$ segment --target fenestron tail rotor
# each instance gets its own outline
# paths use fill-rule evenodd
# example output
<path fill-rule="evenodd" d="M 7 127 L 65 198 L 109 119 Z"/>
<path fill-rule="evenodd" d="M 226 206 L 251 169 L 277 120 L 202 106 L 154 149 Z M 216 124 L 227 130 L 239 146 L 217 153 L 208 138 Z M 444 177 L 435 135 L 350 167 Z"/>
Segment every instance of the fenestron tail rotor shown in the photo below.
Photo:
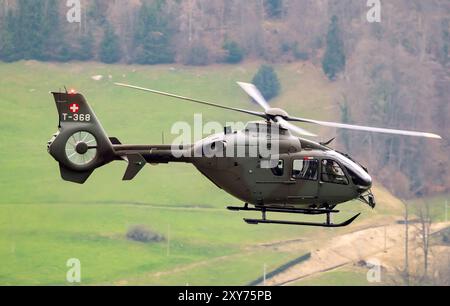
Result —
<path fill-rule="evenodd" d="M 95 137 L 91 133 L 84 131 L 80 131 L 71 135 L 67 140 L 65 148 L 66 156 L 70 163 L 77 166 L 85 166 L 95 160 L 97 153 L 97 141 Z"/>
<path fill-rule="evenodd" d="M 284 110 L 276 108 L 271 108 L 261 93 L 255 85 L 248 83 L 238 82 L 238 84 L 250 97 L 264 109 L 264 112 L 260 112 L 226 106 L 218 104 L 195 99 L 164 92 L 126 84 L 118 83 L 114 83 L 119 86 L 120 86 L 153 93 L 204 105 L 244 113 L 260 117 L 280 125 L 283 128 L 288 129 L 299 135 L 313 137 L 317 135 L 295 125 L 290 122 L 295 122 L 306 123 L 330 127 L 353 130 L 380 133 L 408 136 L 422 137 L 438 139 L 443 139 L 438 135 L 433 133 L 392 129 L 381 128 L 346 124 L 333 122 L 329 122 L 291 116 Z"/>

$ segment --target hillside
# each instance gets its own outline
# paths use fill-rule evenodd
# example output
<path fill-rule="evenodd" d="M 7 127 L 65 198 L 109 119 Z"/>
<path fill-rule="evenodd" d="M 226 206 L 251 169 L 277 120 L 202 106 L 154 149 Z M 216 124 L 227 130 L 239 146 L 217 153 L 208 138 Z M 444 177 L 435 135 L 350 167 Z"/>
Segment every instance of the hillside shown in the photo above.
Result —
<path fill-rule="evenodd" d="M 29 61 L 10 65 L 0 65 L 0 73 L 10 76 L 0 82 L 0 96 L 3 115 L 2 125 L 3 129 L 2 143 L 10 143 L 14 140 L 14 146 L 2 146 L 3 153 L 19 163 L 3 160 L 4 169 L 11 169 L 10 174 L 18 179 L 10 178 L 4 180 L 6 190 L 14 190 L 14 182 L 27 177 L 39 177 L 42 173 L 42 169 L 51 169 L 56 172 L 57 166 L 48 155 L 42 155 L 46 142 L 56 129 L 57 116 L 55 106 L 48 92 L 65 87 L 76 89 L 85 94 L 109 135 L 117 137 L 125 143 L 161 143 L 161 132 L 165 133 L 167 143 L 176 136 L 169 135 L 172 125 L 179 120 L 193 123 L 194 113 L 202 113 L 205 121 L 217 121 L 223 123 L 239 120 L 245 122 L 254 118 L 179 102 L 168 99 L 123 89 L 113 85 L 114 81 L 126 82 L 218 102 L 233 106 L 255 108 L 234 82 L 240 80 L 249 81 L 259 65 L 255 62 L 244 66 L 217 66 L 213 68 L 192 68 L 182 67 L 173 69 L 169 66 L 146 67 L 142 66 L 110 66 L 92 63 L 84 64 L 65 64 L 60 66 Z M 284 87 L 283 91 L 286 95 L 275 101 L 290 111 L 307 116 L 316 115 L 317 111 L 330 105 L 332 86 L 311 67 L 300 64 L 280 65 L 279 74 Z M 88 185 L 83 187 L 83 192 L 76 186 L 71 186 L 70 192 L 77 192 L 78 200 L 90 199 L 90 193 L 105 194 L 119 201 L 125 199 L 133 202 L 154 201 L 160 204 L 171 204 L 163 196 L 172 189 L 170 184 L 163 184 L 159 186 L 134 184 L 123 184 L 124 189 L 118 190 L 109 188 L 109 183 L 104 185 L 105 189 L 98 188 L 97 182 L 107 178 L 109 182 L 119 181 L 123 174 L 124 166 L 119 163 L 107 169 L 97 171 Z M 61 200 L 59 191 L 54 188 L 35 188 L 36 179 L 23 180 L 22 188 L 35 190 L 34 194 L 25 195 L 20 192 L 10 192 L 0 201 L 28 203 L 52 198 L 56 201 Z M 168 167 L 163 165 L 144 172 L 142 179 L 151 176 L 153 181 L 162 182 L 170 178 L 173 183 L 193 180 L 187 173 L 191 166 L 177 165 Z M 224 198 L 212 196 L 206 204 L 204 197 L 195 195 L 188 200 L 207 205 L 215 205 Z M 95 75 L 105 75 L 104 80 L 96 82 L 90 78 Z M 319 119 L 330 118 L 331 112 L 318 113 Z M 294 91 L 304 89 L 305 93 L 301 98 L 295 96 Z M 47 176 L 46 180 L 52 185 L 58 177 L 51 178 Z M 182 202 L 185 196 L 178 193 L 176 200 Z M 188 194 L 197 188 L 205 188 L 200 185 L 189 189 Z M 309 79 L 302 83 L 302 77 Z M 317 83 L 314 88 L 311 83 Z M 167 172 L 160 170 L 168 168 Z"/>
<path fill-rule="evenodd" d="M 125 163 L 116 163 L 96 171 L 86 185 L 80 186 L 64 182 L 60 179 L 57 165 L 46 151 L 46 142 L 56 129 L 57 117 L 54 103 L 48 92 L 66 86 L 86 95 L 109 135 L 117 137 L 125 143 L 161 143 L 161 132 L 165 132 L 166 143 L 171 139 L 170 130 L 172 123 L 181 120 L 192 122 L 194 113 L 203 113 L 204 120 L 229 121 L 254 119 L 229 113 L 126 90 L 112 85 L 117 80 L 240 107 L 256 108 L 238 88 L 235 81 L 249 81 L 259 66 L 259 62 L 249 62 L 239 66 L 217 65 L 211 67 L 106 65 L 94 63 L 53 64 L 26 61 L 12 64 L 0 64 L 0 74 L 9 76 L 0 81 L 1 146 L 0 175 L 0 256 L 4 264 L 0 268 L 0 283 L 5 284 L 65 284 L 66 262 L 69 258 L 80 258 L 83 269 L 83 284 L 222 284 L 243 285 L 259 277 L 264 265 L 270 270 L 303 254 L 309 250 L 271 248 L 261 253 L 257 245 L 289 240 L 306 239 L 312 235 L 326 239 L 350 229 L 334 231 L 285 226 L 247 226 L 241 219 L 248 214 L 234 214 L 225 210 L 226 205 L 241 204 L 217 188 L 189 165 L 173 165 L 149 166 L 132 182 L 121 182 Z M 333 120 L 336 116 L 332 97 L 336 88 L 313 65 L 297 62 L 275 66 L 282 84 L 282 95 L 273 102 L 295 114 Z M 392 220 L 401 213 L 401 203 L 386 190 L 376 187 L 379 206 L 373 211 L 357 202 L 343 207 L 342 219 L 358 211 L 364 214 L 355 227 Z M 129 241 L 124 237 L 128 228 L 137 224 L 145 224 L 166 237 L 168 241 L 156 244 L 143 244 Z M 104 75 L 102 81 L 94 81 L 91 76 Z M 323 131 L 324 139 L 333 135 L 333 131 Z"/>
<path fill-rule="evenodd" d="M 294 91 L 292 98 L 305 107 L 300 109 L 304 114 L 320 112 L 318 116 L 331 116 L 346 123 L 431 132 L 443 136 L 442 141 L 414 138 L 342 131 L 326 131 L 334 137 L 337 132 L 339 141 L 336 145 L 341 151 L 349 151 L 357 159 L 366 160 L 372 175 L 378 178 L 395 195 L 407 199 L 450 192 L 450 154 L 449 124 L 450 70 L 450 2 L 439 0 L 400 0 L 383 3 L 380 8 L 380 22 L 371 22 L 367 16 L 370 9 L 366 1 L 336 0 L 321 1 L 299 0 L 272 0 L 250 1 L 228 0 L 145 0 L 123 1 L 94 0 L 84 3 L 74 1 L 71 7 L 58 0 L 0 0 L 0 61 L 36 60 L 63 63 L 74 61 L 132 64 L 153 65 L 162 64 L 200 66 L 213 70 L 225 63 L 237 65 L 228 74 L 247 76 L 248 81 L 252 75 L 238 69 L 242 61 L 256 61 L 281 67 L 300 61 L 311 63 L 331 81 L 333 90 L 323 92 L 335 103 L 328 109 L 320 109 L 321 99 L 308 100 L 308 89 L 314 91 L 323 84 L 323 77 L 315 78 L 310 84 L 298 82 L 305 95 L 305 100 Z M 211 87 L 211 92 L 224 99 L 234 98 L 233 81 L 226 86 Z M 283 83 L 290 87 L 290 76 L 297 76 L 302 73 L 297 64 L 293 71 L 287 71 Z M 175 87 L 190 94 L 196 88 L 188 89 L 182 78 L 173 77 L 172 81 L 182 81 Z M 155 83 L 167 89 L 175 89 L 163 80 Z M 206 71 L 202 68 L 183 68 L 184 71 Z M 124 73 L 113 71 L 116 79 Z M 128 73 L 125 79 L 132 80 L 133 73 Z M 221 81 L 218 75 L 207 75 Z M 101 88 L 107 83 L 103 82 L 96 88 Z"/>

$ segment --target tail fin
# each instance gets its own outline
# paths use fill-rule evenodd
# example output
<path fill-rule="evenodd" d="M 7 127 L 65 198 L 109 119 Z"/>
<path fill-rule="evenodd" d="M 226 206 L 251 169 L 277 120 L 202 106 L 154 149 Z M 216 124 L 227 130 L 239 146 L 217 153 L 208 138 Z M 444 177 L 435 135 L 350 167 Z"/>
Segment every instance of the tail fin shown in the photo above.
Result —
<path fill-rule="evenodd" d="M 83 96 L 77 93 L 58 93 L 54 92 L 53 94 L 59 116 L 59 130 L 48 143 L 48 152 L 59 162 L 62 178 L 65 180 L 82 184 L 86 181 L 95 169 L 109 163 L 115 159 L 114 151 L 110 140 L 93 111 Z"/>

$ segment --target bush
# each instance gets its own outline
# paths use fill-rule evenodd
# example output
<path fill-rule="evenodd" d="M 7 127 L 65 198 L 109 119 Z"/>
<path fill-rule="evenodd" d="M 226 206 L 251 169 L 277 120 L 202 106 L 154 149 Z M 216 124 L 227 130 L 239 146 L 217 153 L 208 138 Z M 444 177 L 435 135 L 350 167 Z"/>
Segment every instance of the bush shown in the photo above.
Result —
<path fill-rule="evenodd" d="M 442 242 L 445 244 L 450 244 L 450 239 L 449 234 L 444 234 L 442 238 Z"/>
<path fill-rule="evenodd" d="M 185 60 L 185 64 L 189 65 L 198 66 L 203 66 L 208 64 L 209 62 L 208 58 L 209 56 L 209 50 L 202 44 L 198 44 L 194 46 L 188 51 L 188 52 L 187 56 Z"/>
<path fill-rule="evenodd" d="M 291 51 L 292 50 L 292 46 L 291 43 L 287 42 L 284 42 L 281 44 L 281 48 L 280 48 L 282 52 L 283 53 L 285 54 Z"/>
<path fill-rule="evenodd" d="M 264 2 L 263 2 L 267 15 L 271 18 L 279 18 L 282 16 L 283 8 L 283 0 L 264 0 Z"/>
<path fill-rule="evenodd" d="M 261 92 L 264 97 L 268 100 L 272 99 L 278 95 L 280 91 L 280 84 L 277 76 L 274 70 L 271 66 L 262 65 L 253 79 L 252 82 Z"/>
<path fill-rule="evenodd" d="M 164 236 L 161 235 L 149 229 L 144 225 L 138 225 L 131 227 L 128 231 L 126 236 L 128 239 L 136 241 L 145 243 L 154 242 L 160 242 L 165 240 Z"/>
<path fill-rule="evenodd" d="M 293 50 L 293 54 L 296 59 L 299 60 L 305 61 L 309 59 L 309 54 L 301 49 L 298 44 L 298 42 L 297 41 L 294 45 Z"/>
<path fill-rule="evenodd" d="M 241 62 L 244 56 L 244 52 L 235 41 L 229 41 L 229 42 L 225 42 L 223 48 L 227 53 L 225 60 L 226 63 L 235 64 Z"/>

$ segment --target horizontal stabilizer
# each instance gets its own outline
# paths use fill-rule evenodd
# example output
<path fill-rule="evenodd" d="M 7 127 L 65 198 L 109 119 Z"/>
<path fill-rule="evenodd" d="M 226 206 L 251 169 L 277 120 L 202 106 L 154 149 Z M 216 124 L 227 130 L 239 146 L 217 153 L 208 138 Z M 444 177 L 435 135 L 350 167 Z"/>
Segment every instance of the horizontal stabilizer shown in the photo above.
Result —
<path fill-rule="evenodd" d="M 110 137 L 109 139 L 113 145 L 121 145 L 122 143 L 115 137 Z"/>
<path fill-rule="evenodd" d="M 124 181 L 128 181 L 134 179 L 136 175 L 140 172 L 145 165 L 146 161 L 141 154 L 130 154 L 125 157 L 128 161 L 128 166 L 126 170 L 125 174 L 123 178 Z"/>

